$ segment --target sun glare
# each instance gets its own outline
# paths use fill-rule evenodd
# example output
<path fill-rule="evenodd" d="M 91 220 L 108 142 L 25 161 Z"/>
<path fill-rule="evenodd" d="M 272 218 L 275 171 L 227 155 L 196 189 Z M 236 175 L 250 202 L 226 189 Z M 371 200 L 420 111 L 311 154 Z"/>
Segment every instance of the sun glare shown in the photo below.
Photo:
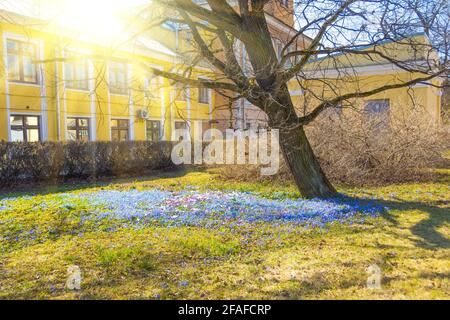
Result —
<path fill-rule="evenodd" d="M 112 39 L 117 38 L 124 34 L 127 28 L 123 13 L 132 6 L 144 2 L 140 0 L 125 1 L 121 0 L 58 0 L 58 11 L 56 15 L 57 24 L 86 35 Z"/>

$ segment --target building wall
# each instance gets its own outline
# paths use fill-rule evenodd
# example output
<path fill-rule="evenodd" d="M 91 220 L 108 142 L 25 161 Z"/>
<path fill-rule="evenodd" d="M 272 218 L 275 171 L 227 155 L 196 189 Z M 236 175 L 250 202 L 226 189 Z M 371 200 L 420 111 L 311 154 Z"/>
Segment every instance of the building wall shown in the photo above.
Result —
<path fill-rule="evenodd" d="M 358 117 L 362 116 L 362 112 L 366 103 L 373 100 L 388 100 L 390 105 L 389 110 L 389 119 L 393 122 L 401 120 L 409 116 L 417 117 L 417 121 L 423 121 L 436 126 L 440 126 L 441 112 L 441 91 L 438 87 L 440 80 L 436 79 L 431 82 L 422 84 L 417 84 L 408 88 L 402 88 L 387 90 L 377 94 L 362 98 L 355 98 L 345 102 L 341 113 Z M 325 89 L 322 81 L 309 81 L 301 84 L 307 89 L 307 93 L 300 93 L 293 98 L 294 104 L 298 107 L 297 111 L 299 115 L 303 115 L 307 113 L 324 100 L 330 100 L 337 96 L 340 96 L 348 93 L 369 91 L 390 84 L 402 83 L 416 79 L 422 76 L 419 74 L 396 70 L 387 71 L 388 67 L 383 73 L 379 71 L 385 69 L 381 66 L 373 66 L 373 68 L 361 70 L 359 74 L 353 78 L 349 77 L 332 80 L 332 75 L 325 73 L 325 76 L 330 77 L 327 81 L 329 89 Z M 355 72 L 359 69 L 355 67 Z M 304 106 L 308 106 L 305 111 Z"/>
<path fill-rule="evenodd" d="M 0 140 L 11 141 L 10 126 L 10 115 L 39 115 L 41 120 L 41 141 L 67 141 L 67 118 L 72 117 L 90 118 L 90 140 L 111 140 L 110 119 L 129 119 L 129 136 L 131 140 L 146 140 L 146 122 L 137 116 L 138 109 L 146 109 L 149 113 L 149 119 L 161 121 L 162 138 L 167 140 L 171 138 L 175 120 L 185 120 L 190 123 L 189 127 L 194 129 L 196 121 L 210 121 L 214 95 L 210 94 L 210 101 L 206 103 L 198 103 L 198 89 L 188 89 L 190 96 L 187 102 L 174 102 L 173 88 L 167 79 L 160 78 L 159 97 L 154 99 L 145 94 L 146 80 L 146 73 L 139 63 L 145 62 L 164 70 L 169 70 L 175 65 L 175 57 L 158 53 L 134 54 L 126 52 L 113 52 L 107 48 L 36 30 L 6 23 L 0 23 L 0 53 L 2 57 L 0 65 Z M 8 80 L 6 42 L 7 38 L 35 44 L 38 49 L 38 84 L 16 83 Z M 67 85 L 64 56 L 67 51 L 79 53 L 88 56 L 89 90 L 70 89 Z M 111 59 L 123 59 L 127 62 L 127 73 L 129 89 L 125 94 L 114 94 L 109 90 L 108 70 Z M 198 77 L 201 73 L 194 71 L 193 78 Z M 128 63 L 128 61 L 139 61 L 135 64 Z"/>
<path fill-rule="evenodd" d="M 128 119 L 130 123 L 130 140 L 147 140 L 145 121 L 137 117 L 137 111 L 141 109 L 149 110 L 149 119 L 161 122 L 162 139 L 172 140 L 175 121 L 187 121 L 189 127 L 192 131 L 198 127 L 210 127 L 212 122 L 219 129 L 248 127 L 254 125 L 263 125 L 267 118 L 258 108 L 240 100 L 229 109 L 227 99 L 219 94 L 210 92 L 209 103 L 198 103 L 198 90 L 194 88 L 188 89 L 188 101 L 179 101 L 176 97 L 173 87 L 167 79 L 160 78 L 159 98 L 150 98 L 144 92 L 146 85 L 146 74 L 138 62 L 149 63 L 153 66 L 165 70 L 170 70 L 178 63 L 174 57 L 159 53 L 132 53 L 115 51 L 112 56 L 110 49 L 46 32 L 2 22 L 0 26 L 0 55 L 4 58 L 0 60 L 0 140 L 11 141 L 10 126 L 10 115 L 37 115 L 41 117 L 41 140 L 58 141 L 67 141 L 67 117 L 84 117 L 90 119 L 90 140 L 111 140 L 111 119 Z M 407 88 L 392 90 L 358 101 L 359 105 L 370 99 L 391 99 L 394 110 L 405 110 L 419 104 L 424 111 L 424 115 L 437 124 L 440 122 L 440 112 L 441 98 L 439 90 L 429 85 L 420 85 L 411 89 Z M 15 39 L 36 44 L 39 54 L 38 72 L 40 80 L 39 84 L 15 83 L 7 80 L 6 39 Z M 65 62 L 57 59 L 63 57 L 66 51 L 76 51 L 89 56 L 96 55 L 89 60 L 89 90 L 75 90 L 68 88 L 65 73 Z M 128 64 L 129 89 L 126 94 L 115 94 L 110 92 L 108 84 L 108 72 L 109 64 L 107 60 L 111 58 L 137 62 L 136 64 Z M 361 87 L 368 88 L 377 84 L 404 80 L 415 75 L 397 71 L 388 73 L 374 66 L 375 70 L 372 74 L 359 77 L 358 82 Z M 305 97 L 301 92 L 299 85 L 294 80 L 289 86 L 296 106 L 301 110 L 304 104 Z M 275 21 L 268 23 L 274 38 L 282 39 L 291 29 L 284 27 Z M 174 46 L 176 42 L 174 34 L 166 29 L 162 29 L 156 33 L 163 35 L 168 45 Z M 347 82 L 335 84 L 343 91 L 355 90 Z M 194 70 L 193 79 L 209 73 L 204 70 Z M 356 65 L 366 63 L 356 59 L 350 59 Z M 316 90 L 323 90 L 316 84 L 309 82 L 308 86 L 317 86 Z M 308 40 L 304 38 L 299 46 L 304 46 Z M 188 49 L 184 41 L 179 48 Z M 403 54 L 408 54 L 406 50 L 399 50 Z"/>

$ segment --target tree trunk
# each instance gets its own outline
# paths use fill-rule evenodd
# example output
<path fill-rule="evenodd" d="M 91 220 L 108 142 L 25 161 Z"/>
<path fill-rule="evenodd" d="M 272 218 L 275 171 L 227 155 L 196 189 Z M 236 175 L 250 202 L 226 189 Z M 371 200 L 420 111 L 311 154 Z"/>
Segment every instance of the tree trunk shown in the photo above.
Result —
<path fill-rule="evenodd" d="M 297 115 L 286 83 L 283 83 L 274 93 L 273 89 L 278 87 L 276 83 L 277 77 L 275 71 L 278 67 L 277 57 L 272 43 L 271 36 L 266 20 L 264 10 L 254 11 L 252 15 L 247 15 L 244 20 L 245 30 L 254 36 L 252 41 L 247 41 L 245 45 L 254 71 L 256 81 L 263 90 L 270 93 L 270 97 L 260 103 L 259 107 L 268 115 L 271 128 L 280 128 L 280 146 L 298 188 L 303 197 L 310 198 L 329 198 L 336 195 L 336 191 L 323 172 L 315 156 L 304 131 L 302 127 L 297 126 Z M 273 103 L 274 97 L 277 103 Z"/>
<path fill-rule="evenodd" d="M 293 176 L 296 184 L 302 196 L 306 198 L 329 198 L 337 195 L 336 191 L 325 175 L 317 159 L 314 154 L 303 128 L 303 127 L 293 129 L 284 128 L 280 130 L 280 146 L 287 164 L 288 165 Z"/>

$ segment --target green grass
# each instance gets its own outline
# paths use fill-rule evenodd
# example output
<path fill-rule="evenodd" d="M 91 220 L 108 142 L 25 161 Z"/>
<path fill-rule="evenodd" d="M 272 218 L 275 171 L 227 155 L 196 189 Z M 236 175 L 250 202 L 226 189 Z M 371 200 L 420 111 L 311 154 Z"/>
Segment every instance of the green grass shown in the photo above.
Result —
<path fill-rule="evenodd" d="M 126 180 L 105 182 L 97 185 L 85 184 L 38 188 L 27 194 L 40 194 L 33 202 L 45 199 L 55 201 L 56 206 L 31 212 L 30 201 L 19 200 L 14 205 L 14 218 L 9 221 L 0 214 L 0 299 L 11 299 L 208 299 L 443 299 L 450 299 L 450 170 L 441 170 L 448 177 L 432 183 L 397 185 L 379 188 L 351 189 L 341 187 L 340 192 L 357 197 L 377 197 L 379 202 L 389 208 L 382 217 L 368 220 L 363 224 L 346 225 L 332 224 L 326 229 L 308 229 L 286 225 L 279 227 L 263 224 L 238 230 L 185 227 L 168 228 L 155 226 L 138 229 L 121 229 L 111 232 L 108 225 L 92 223 L 79 235 L 79 213 L 93 210 L 89 203 L 82 201 L 61 210 L 57 204 L 59 192 L 88 192 L 106 188 L 119 190 L 156 188 L 174 190 L 195 186 L 202 190 L 210 189 L 256 191 L 270 197 L 275 192 L 286 197 L 297 197 L 297 192 L 293 185 L 240 183 L 220 180 L 213 174 L 206 172 L 183 172 L 162 174 L 157 177 L 145 177 L 135 181 Z M 378 264 L 382 271 L 382 290 L 366 289 L 367 276 L 366 268 L 372 264 Z M 72 265 L 78 265 L 82 272 L 82 289 L 77 291 L 66 290 L 67 268 Z M 33 240 L 14 240 L 17 230 L 32 227 L 46 235 Z M 4 196 L 18 196 L 24 192 Z"/>

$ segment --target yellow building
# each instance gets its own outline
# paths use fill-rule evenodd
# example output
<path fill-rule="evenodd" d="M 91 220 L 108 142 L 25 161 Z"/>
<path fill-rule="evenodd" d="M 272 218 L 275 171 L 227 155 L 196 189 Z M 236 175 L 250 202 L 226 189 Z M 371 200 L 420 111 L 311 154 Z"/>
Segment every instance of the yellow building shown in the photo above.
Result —
<path fill-rule="evenodd" d="M 355 48 L 358 52 L 365 52 L 368 54 L 350 53 L 331 55 L 316 59 L 309 63 L 303 72 L 301 79 L 308 79 L 292 85 L 292 90 L 296 92 L 294 100 L 295 105 L 299 107 L 299 113 L 303 115 L 324 101 L 330 101 L 337 97 L 352 93 L 356 93 L 362 96 L 349 99 L 338 105 L 337 113 L 357 116 L 361 114 L 366 117 L 378 116 L 385 118 L 386 124 L 391 123 L 396 120 L 402 120 L 409 115 L 416 117 L 418 121 L 426 122 L 434 126 L 439 126 L 441 120 L 442 78 L 438 77 L 410 85 L 381 91 L 366 97 L 364 93 L 388 86 L 404 85 L 412 81 L 428 77 L 425 72 L 433 68 L 433 62 L 436 66 L 440 63 L 437 54 L 430 50 L 431 46 L 426 35 L 422 34 L 416 34 L 397 41 L 382 41 L 375 46 Z"/>
<path fill-rule="evenodd" d="M 160 42 L 146 36 L 141 36 L 130 44 L 115 46 L 99 37 L 84 38 L 70 31 L 48 23 L 7 11 L 2 11 L 0 21 L 1 50 L 3 57 L 0 67 L 0 141 L 56 141 L 79 140 L 101 141 L 116 140 L 171 140 L 174 128 L 188 127 L 192 130 L 201 125 L 203 130 L 210 127 L 215 96 L 207 89 L 173 87 L 167 79 L 153 76 L 145 66 L 170 71 L 182 62 L 176 52 Z M 166 41 L 174 43 L 176 34 L 169 25 L 163 25 L 153 32 L 165 35 Z M 192 78 L 208 76 L 207 70 L 193 70 Z"/>
<path fill-rule="evenodd" d="M 248 128 L 255 124 L 259 126 L 268 119 L 261 111 L 245 101 L 238 102 L 233 111 L 223 110 L 223 98 L 207 89 L 174 86 L 167 79 L 153 76 L 145 66 L 173 72 L 186 69 L 180 53 L 190 51 L 192 39 L 188 29 L 168 23 L 152 28 L 151 36 L 147 33 L 128 39 L 129 35 L 116 34 L 113 30 L 107 30 L 112 38 L 106 39 L 100 35 L 87 37 L 68 28 L 7 11 L 1 11 L 0 19 L 1 50 L 3 57 L 0 67 L 0 141 L 56 141 L 79 140 L 101 141 L 120 140 L 172 140 L 174 129 L 186 127 L 195 130 L 204 131 L 213 125 L 219 128 L 227 128 L 231 122 L 227 118 L 234 118 L 234 128 Z M 291 94 L 300 113 L 316 99 L 318 91 L 327 100 L 337 93 L 362 91 L 382 85 L 407 81 L 421 75 L 408 72 L 376 57 L 349 54 L 319 59 L 308 66 L 306 79 L 320 79 L 298 83 L 294 80 L 290 85 Z M 437 79 L 431 82 L 382 92 L 372 96 L 353 100 L 354 104 L 373 112 L 389 111 L 388 116 L 420 105 L 424 116 L 438 125 L 440 121 L 441 91 L 434 86 L 441 80 Z M 278 12 L 267 12 L 267 19 L 274 36 L 294 31 L 293 20 Z M 408 46 L 399 47 L 385 42 L 386 54 L 401 60 L 422 61 L 426 53 L 412 52 Z M 210 69 L 200 66 L 191 71 L 193 79 L 213 76 Z M 422 34 L 411 38 L 419 42 L 427 41 Z M 156 18 L 160 13 L 153 10 Z"/>

